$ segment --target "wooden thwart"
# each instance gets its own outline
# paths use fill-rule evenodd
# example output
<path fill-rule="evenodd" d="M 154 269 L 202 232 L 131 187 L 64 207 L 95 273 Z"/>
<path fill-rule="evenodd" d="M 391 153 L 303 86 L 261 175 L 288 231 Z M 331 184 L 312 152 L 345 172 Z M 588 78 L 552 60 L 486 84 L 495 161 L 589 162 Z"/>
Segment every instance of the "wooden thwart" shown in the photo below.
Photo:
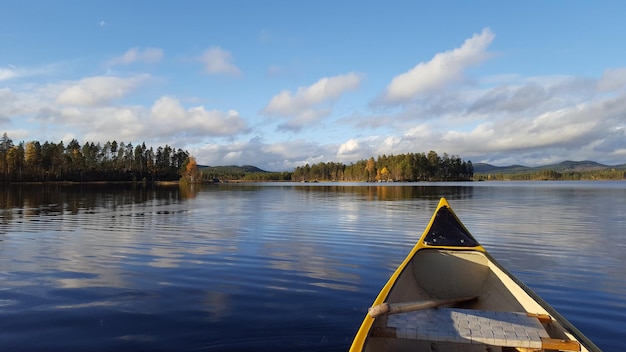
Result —
<path fill-rule="evenodd" d="M 467 297 L 448 299 L 419 301 L 398 303 L 384 303 L 368 308 L 368 314 L 373 318 L 383 315 L 403 313 L 426 309 L 434 308 L 446 305 L 460 303 L 477 299 L 477 296 L 470 296 L 472 297 Z"/>
<path fill-rule="evenodd" d="M 581 351 L 581 347 L 579 342 L 572 340 L 566 340 L 547 338 L 542 338 L 542 348 L 547 350 L 570 351 Z"/>
<path fill-rule="evenodd" d="M 527 316 L 537 318 L 541 323 L 546 324 L 552 322 L 552 318 L 551 316 L 547 314 L 535 313 L 529 313 L 528 311 Z"/>

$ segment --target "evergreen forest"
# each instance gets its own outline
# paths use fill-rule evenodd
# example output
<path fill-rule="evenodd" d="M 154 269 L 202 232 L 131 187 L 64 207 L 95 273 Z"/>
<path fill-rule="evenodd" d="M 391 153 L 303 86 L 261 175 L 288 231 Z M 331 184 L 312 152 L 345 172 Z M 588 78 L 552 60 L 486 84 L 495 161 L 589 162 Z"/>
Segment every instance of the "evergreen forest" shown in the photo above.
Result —
<path fill-rule="evenodd" d="M 467 181 L 472 180 L 474 171 L 471 161 L 465 161 L 456 156 L 451 156 L 446 153 L 440 156 L 434 150 L 427 153 L 413 153 L 394 155 L 382 155 L 375 159 L 362 160 L 349 165 L 333 162 L 313 164 L 295 168 L 292 177 L 292 181 L 346 181 L 357 182 L 361 181 L 372 182 L 406 182 L 429 181 Z"/>
<path fill-rule="evenodd" d="M 15 144 L 5 132 L 0 139 L 0 182 L 37 182 L 58 181 L 78 182 L 101 181 L 178 181 L 189 162 L 189 153 L 180 149 L 176 150 L 168 145 L 160 146 L 155 150 L 147 147 L 144 143 L 134 146 L 130 143 L 111 141 L 104 144 L 88 142 L 81 146 L 75 138 L 66 145 L 62 141 L 57 143 L 45 141 L 42 145 L 39 141 L 21 142 Z"/>

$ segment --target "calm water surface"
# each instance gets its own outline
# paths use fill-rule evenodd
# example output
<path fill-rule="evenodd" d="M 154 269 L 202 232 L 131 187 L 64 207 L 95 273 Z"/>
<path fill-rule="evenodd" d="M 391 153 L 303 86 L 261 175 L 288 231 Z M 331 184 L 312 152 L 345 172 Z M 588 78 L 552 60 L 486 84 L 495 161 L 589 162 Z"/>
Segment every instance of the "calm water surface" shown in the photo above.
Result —
<path fill-rule="evenodd" d="M 285 351 L 346 351 L 367 309 L 386 280 L 419 238 L 441 196 L 445 197 L 471 232 L 500 262 L 544 298 L 605 351 L 620 351 L 626 322 L 626 182 L 573 182 L 507 183 L 481 182 L 460 184 L 411 184 L 375 185 L 353 184 L 254 184 L 209 186 L 196 189 L 87 186 L 4 186 L 0 192 L 0 350 L 5 351 L 126 351 L 227 351 L 250 350 Z"/>

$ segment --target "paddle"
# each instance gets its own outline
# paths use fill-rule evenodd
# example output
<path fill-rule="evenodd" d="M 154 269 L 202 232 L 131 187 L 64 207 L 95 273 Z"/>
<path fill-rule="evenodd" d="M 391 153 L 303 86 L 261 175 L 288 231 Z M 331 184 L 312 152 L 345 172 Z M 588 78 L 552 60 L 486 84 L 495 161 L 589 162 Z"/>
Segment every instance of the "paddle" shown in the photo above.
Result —
<path fill-rule="evenodd" d="M 443 305 L 454 304 L 473 300 L 478 298 L 478 296 L 473 296 L 469 297 L 455 298 L 450 299 L 432 300 L 398 303 L 384 303 L 368 308 L 368 314 L 373 318 L 383 315 L 402 313 L 438 307 Z"/>

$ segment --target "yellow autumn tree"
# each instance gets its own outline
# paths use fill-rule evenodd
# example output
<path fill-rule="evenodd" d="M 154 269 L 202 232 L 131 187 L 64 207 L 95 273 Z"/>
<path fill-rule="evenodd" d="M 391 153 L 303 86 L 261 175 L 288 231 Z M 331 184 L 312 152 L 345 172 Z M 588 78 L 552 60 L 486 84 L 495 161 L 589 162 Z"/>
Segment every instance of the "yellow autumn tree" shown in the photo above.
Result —
<path fill-rule="evenodd" d="M 388 167 L 383 167 L 380 172 L 380 174 L 381 180 L 386 181 L 388 180 L 390 175 L 390 171 L 386 168 Z"/>
<path fill-rule="evenodd" d="M 377 174 L 375 161 L 373 157 L 371 157 L 366 163 L 365 169 L 367 172 L 367 180 L 368 182 L 373 180 Z"/>
<path fill-rule="evenodd" d="M 196 183 L 201 182 L 201 178 L 197 167 L 197 163 L 195 157 L 189 156 L 185 163 L 183 165 L 184 168 L 182 181 L 189 183 Z"/>
<path fill-rule="evenodd" d="M 376 178 L 376 181 L 387 181 L 389 178 L 390 173 L 386 166 L 382 168 L 377 170 Z"/>

